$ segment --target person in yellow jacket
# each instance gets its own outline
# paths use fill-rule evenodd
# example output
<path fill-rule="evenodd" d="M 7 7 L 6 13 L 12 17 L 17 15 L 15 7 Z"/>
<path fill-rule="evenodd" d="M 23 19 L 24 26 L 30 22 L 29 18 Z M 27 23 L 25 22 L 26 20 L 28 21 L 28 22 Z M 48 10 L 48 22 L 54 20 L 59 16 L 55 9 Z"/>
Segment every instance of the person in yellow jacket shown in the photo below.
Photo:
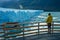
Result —
<path fill-rule="evenodd" d="M 53 18 L 51 14 L 52 13 L 49 13 L 46 21 L 47 23 L 48 29 L 48 33 L 51 33 L 51 25 Z"/>

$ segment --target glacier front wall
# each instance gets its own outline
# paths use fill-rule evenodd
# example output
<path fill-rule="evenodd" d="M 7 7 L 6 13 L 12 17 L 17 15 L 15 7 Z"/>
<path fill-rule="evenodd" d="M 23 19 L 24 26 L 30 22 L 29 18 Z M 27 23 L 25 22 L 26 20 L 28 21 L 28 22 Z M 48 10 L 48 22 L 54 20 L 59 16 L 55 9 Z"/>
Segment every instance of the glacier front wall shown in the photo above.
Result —
<path fill-rule="evenodd" d="M 41 12 L 42 14 L 43 10 L 11 10 L 3 9 L 1 10 L 0 8 L 0 25 L 1 23 L 10 22 L 22 22 L 20 23 L 25 22 L 28 20 L 29 20 L 34 17 L 40 15 Z"/>

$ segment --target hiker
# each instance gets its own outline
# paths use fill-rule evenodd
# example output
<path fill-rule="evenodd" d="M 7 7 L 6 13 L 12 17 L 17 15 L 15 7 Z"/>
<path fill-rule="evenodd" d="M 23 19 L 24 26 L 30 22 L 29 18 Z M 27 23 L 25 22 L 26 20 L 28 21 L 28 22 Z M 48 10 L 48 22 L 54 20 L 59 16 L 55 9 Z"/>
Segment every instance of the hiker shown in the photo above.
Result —
<path fill-rule="evenodd" d="M 51 24 L 53 19 L 51 13 L 49 13 L 46 21 L 47 23 L 48 29 L 48 33 L 51 33 Z"/>

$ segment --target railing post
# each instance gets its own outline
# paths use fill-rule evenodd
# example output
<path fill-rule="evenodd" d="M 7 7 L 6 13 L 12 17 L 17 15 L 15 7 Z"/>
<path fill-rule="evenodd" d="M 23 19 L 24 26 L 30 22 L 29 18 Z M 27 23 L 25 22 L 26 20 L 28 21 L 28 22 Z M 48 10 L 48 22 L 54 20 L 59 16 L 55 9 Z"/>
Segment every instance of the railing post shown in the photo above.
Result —
<path fill-rule="evenodd" d="M 39 37 L 39 21 L 38 23 L 38 39 Z"/>
<path fill-rule="evenodd" d="M 6 40 L 6 34 L 5 30 L 6 28 L 5 27 L 6 25 L 3 26 L 4 34 L 4 40 Z"/>
<path fill-rule="evenodd" d="M 52 24 L 52 34 L 53 32 L 54 23 L 54 21 Z"/>
<path fill-rule="evenodd" d="M 23 26 L 23 40 L 25 40 L 24 33 L 24 23 Z"/>

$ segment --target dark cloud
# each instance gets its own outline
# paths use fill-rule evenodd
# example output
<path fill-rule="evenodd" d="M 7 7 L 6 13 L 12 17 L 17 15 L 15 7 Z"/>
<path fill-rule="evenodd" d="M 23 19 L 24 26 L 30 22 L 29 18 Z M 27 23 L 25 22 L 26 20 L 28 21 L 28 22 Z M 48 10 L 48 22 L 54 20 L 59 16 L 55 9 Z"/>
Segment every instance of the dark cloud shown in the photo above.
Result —
<path fill-rule="evenodd" d="M 21 5 L 25 8 L 23 9 L 36 9 L 41 10 L 39 9 L 45 10 L 56 11 L 60 11 L 60 0 L 0 0 L 0 7 L 9 8 L 20 9 L 19 6 L 20 5 Z"/>

